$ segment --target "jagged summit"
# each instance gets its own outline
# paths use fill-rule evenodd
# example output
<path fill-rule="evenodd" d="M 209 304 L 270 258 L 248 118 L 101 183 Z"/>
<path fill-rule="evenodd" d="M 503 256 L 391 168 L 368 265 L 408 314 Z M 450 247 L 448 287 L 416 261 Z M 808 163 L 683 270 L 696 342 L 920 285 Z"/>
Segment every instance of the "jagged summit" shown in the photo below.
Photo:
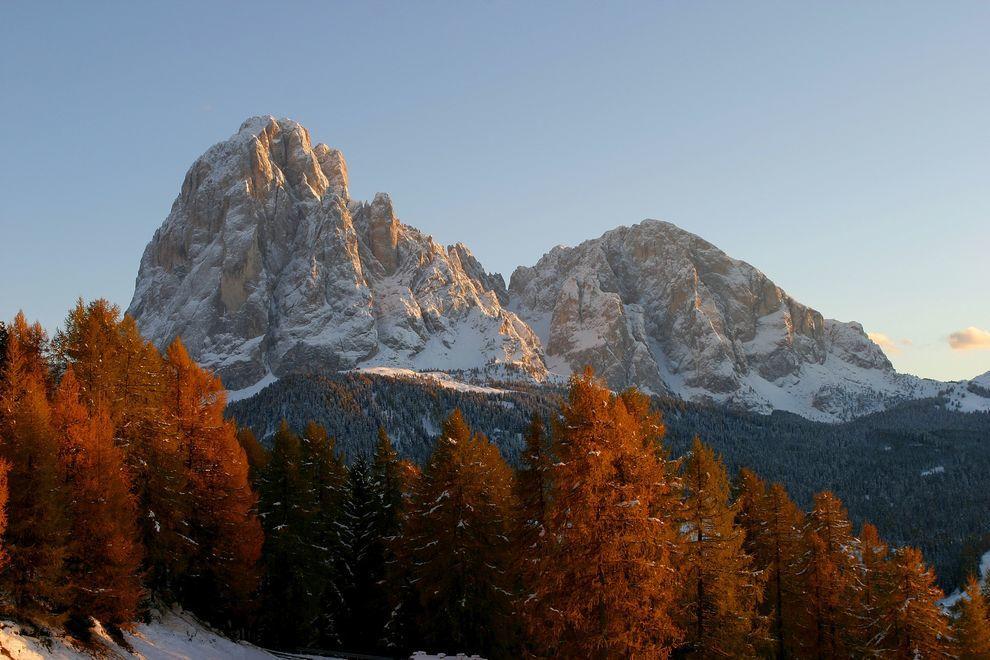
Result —
<path fill-rule="evenodd" d="M 845 418 L 881 407 L 896 399 L 913 395 L 919 379 L 897 375 L 881 349 L 868 338 L 859 324 L 837 322 L 794 300 L 756 268 L 732 258 L 707 241 L 666 221 L 646 220 L 636 225 L 619 227 L 573 248 L 556 246 L 533 267 L 519 267 L 509 280 L 510 308 L 530 324 L 541 338 L 550 370 L 565 374 L 590 364 L 616 388 L 634 385 L 691 399 L 728 403 L 763 412 L 781 408 L 821 419 Z"/>
<path fill-rule="evenodd" d="M 463 242 L 444 247 L 419 230 L 399 222 L 389 195 L 380 192 L 369 202 L 350 199 L 347 163 L 339 150 L 312 142 L 308 130 L 295 121 L 265 116 L 249 118 L 232 137 L 209 148 L 190 168 L 168 217 L 144 252 L 130 309 L 142 331 L 160 347 L 181 335 L 195 360 L 219 372 L 228 388 L 237 390 L 293 372 L 322 372 L 365 367 L 474 372 L 480 378 L 522 376 L 540 381 L 592 365 L 615 389 L 631 385 L 696 401 L 712 401 L 760 412 L 786 410 L 832 422 L 879 410 L 904 399 L 948 393 L 958 409 L 990 409 L 990 398 L 981 384 L 945 384 L 896 373 L 884 354 L 856 322 L 838 322 L 797 301 L 753 266 L 732 258 L 707 241 L 666 221 L 652 220 L 619 227 L 575 247 L 555 246 L 533 266 L 516 268 L 507 287 L 501 275 L 487 272 Z"/>
<path fill-rule="evenodd" d="M 295 121 L 270 117 L 249 118 L 232 137 L 213 146 L 190 167 L 171 212 L 144 252 L 130 309 L 142 331 L 160 347 L 180 335 L 197 361 L 219 372 L 230 389 L 248 386 L 270 375 L 379 365 L 421 368 L 520 370 L 539 380 L 546 375 L 537 339 L 525 324 L 501 306 L 504 284 L 496 291 L 488 287 L 490 279 L 464 245 L 443 248 L 430 237 L 398 221 L 389 195 L 379 194 L 369 203 L 349 199 L 347 166 L 342 153 L 323 144 L 312 145 L 309 132 Z"/>

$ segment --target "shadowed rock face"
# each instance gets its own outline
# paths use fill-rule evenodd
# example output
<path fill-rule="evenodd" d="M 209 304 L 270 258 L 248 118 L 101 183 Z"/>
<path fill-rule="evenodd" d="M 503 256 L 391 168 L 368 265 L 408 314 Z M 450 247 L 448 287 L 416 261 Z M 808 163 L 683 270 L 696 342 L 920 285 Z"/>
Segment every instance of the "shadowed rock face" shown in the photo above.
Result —
<path fill-rule="evenodd" d="M 424 234 L 397 221 L 389 196 L 380 193 L 370 204 L 349 200 L 347 167 L 341 152 L 321 144 L 312 146 L 308 131 L 293 121 L 262 117 L 248 119 L 234 136 L 210 149 L 192 165 L 169 215 L 144 252 L 130 309 L 143 333 L 161 348 L 180 335 L 195 360 L 218 371 L 229 389 L 245 387 L 272 373 L 333 370 L 363 365 L 390 365 L 414 368 L 506 368 L 541 380 L 546 374 L 537 338 L 526 325 L 500 305 L 505 283 L 495 292 L 489 285 L 502 279 L 484 272 L 463 245 L 444 248 Z"/>
<path fill-rule="evenodd" d="M 867 338 L 860 324 L 833 321 L 792 299 L 757 269 L 732 258 L 704 240 L 669 223 L 649 220 L 632 227 L 620 227 L 574 248 L 556 247 L 531 268 L 521 267 L 514 272 L 509 285 L 510 307 L 539 332 L 551 370 L 566 373 L 590 364 L 615 388 L 637 385 L 658 392 L 671 392 L 689 398 L 733 403 L 755 410 L 816 408 L 825 417 L 843 417 L 858 408 L 871 409 L 877 400 L 901 397 L 913 385 L 897 375 L 879 347 Z M 843 397 L 817 396 L 841 380 Z"/>
<path fill-rule="evenodd" d="M 144 252 L 130 309 L 143 333 L 161 348 L 180 335 L 194 359 L 220 373 L 228 389 L 241 389 L 272 375 L 378 366 L 454 371 L 478 370 L 479 375 L 520 376 L 542 381 L 552 373 L 566 375 L 590 365 L 616 389 L 632 385 L 693 400 L 715 401 L 761 412 L 782 409 L 823 420 L 845 419 L 883 408 L 900 399 L 933 394 L 940 385 L 897 373 L 859 324 L 834 321 L 797 302 L 756 269 L 670 223 L 648 220 L 632 227 L 620 227 L 575 248 L 555 247 L 534 266 L 517 268 L 507 289 L 501 275 L 488 273 L 463 243 L 447 247 L 398 220 L 389 195 L 379 194 L 369 203 L 349 199 L 347 162 L 338 150 L 312 142 L 306 129 L 291 120 L 258 117 L 247 120 L 236 134 L 210 149 L 190 167 L 169 215 Z"/>

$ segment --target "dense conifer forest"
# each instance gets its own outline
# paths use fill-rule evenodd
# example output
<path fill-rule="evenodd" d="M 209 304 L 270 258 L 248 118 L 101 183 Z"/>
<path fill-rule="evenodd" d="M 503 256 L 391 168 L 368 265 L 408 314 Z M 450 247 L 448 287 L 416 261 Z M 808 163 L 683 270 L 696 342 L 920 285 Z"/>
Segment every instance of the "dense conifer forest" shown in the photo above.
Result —
<path fill-rule="evenodd" d="M 969 574 L 965 596 L 951 613 L 944 612 L 931 558 L 901 538 L 938 542 L 921 529 L 949 530 L 955 515 L 979 552 L 986 466 L 977 442 L 985 436 L 986 417 L 950 414 L 932 400 L 841 426 L 825 427 L 784 415 L 759 418 L 652 399 L 633 389 L 614 394 L 588 370 L 559 391 L 530 390 L 493 396 L 406 384 L 362 375 L 289 379 L 230 409 L 220 380 L 194 364 L 178 339 L 163 354 L 140 336 L 133 321 L 104 301 L 76 305 L 54 338 L 20 316 L 0 328 L 0 604 L 5 616 L 64 628 L 84 639 L 97 619 L 113 633 L 144 617 L 150 608 L 179 604 L 231 634 L 277 650 L 327 649 L 392 656 L 418 650 L 477 653 L 489 657 L 603 657 L 986 658 L 990 653 L 990 621 L 980 584 Z"/>
<path fill-rule="evenodd" d="M 961 585 L 990 545 L 990 413 L 956 413 L 939 399 L 907 402 L 893 409 L 837 425 L 813 422 L 792 414 L 779 412 L 766 416 L 658 398 L 652 404 L 662 412 L 667 429 L 666 443 L 674 457 L 687 453 L 696 434 L 723 456 L 732 476 L 743 466 L 782 484 L 802 507 L 810 507 L 814 493 L 830 489 L 844 501 L 856 526 L 871 521 L 892 544 L 917 546 L 937 569 L 940 584 L 948 590 Z M 512 465 L 517 465 L 530 415 L 551 419 L 564 393 L 561 388 L 527 388 L 515 383 L 503 385 L 505 393 L 496 395 L 454 390 L 427 383 L 363 373 L 346 373 L 323 376 L 289 376 L 251 398 L 228 405 L 228 412 L 240 425 L 250 427 L 263 442 L 268 444 L 282 419 L 298 429 L 313 419 L 326 428 L 348 460 L 370 453 L 378 427 L 387 428 L 400 455 L 421 465 L 429 456 L 442 419 L 456 407 L 473 428 L 483 429 Z"/>

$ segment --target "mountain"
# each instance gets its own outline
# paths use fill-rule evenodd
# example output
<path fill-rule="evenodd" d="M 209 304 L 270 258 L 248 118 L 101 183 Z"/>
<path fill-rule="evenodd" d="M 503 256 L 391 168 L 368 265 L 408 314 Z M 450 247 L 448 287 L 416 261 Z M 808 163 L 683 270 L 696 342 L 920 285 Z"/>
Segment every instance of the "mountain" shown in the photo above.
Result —
<path fill-rule="evenodd" d="M 673 393 L 692 401 L 710 401 L 766 413 L 778 408 L 822 420 L 846 419 L 886 407 L 897 400 L 932 395 L 932 383 L 896 372 L 878 345 L 869 339 L 860 324 L 835 321 L 793 299 L 755 267 L 732 258 L 708 242 L 668 222 L 648 220 L 631 227 L 620 227 L 573 248 L 555 247 L 532 267 L 519 267 L 509 280 L 510 307 L 534 328 L 543 344 L 551 371 L 566 374 L 590 364 L 615 388 L 637 385 L 658 393 Z"/>
<path fill-rule="evenodd" d="M 528 326 L 504 308 L 506 293 L 502 277 L 486 273 L 464 245 L 443 247 L 428 236 L 397 221 L 389 195 L 379 194 L 369 203 L 349 199 L 348 174 L 343 154 L 322 144 L 312 145 L 308 131 L 294 121 L 258 116 L 245 122 L 233 137 L 211 148 L 190 167 L 171 212 L 144 252 L 130 309 L 144 334 L 161 348 L 180 335 L 194 359 L 219 372 L 228 387 L 235 390 L 274 376 L 309 370 L 333 371 L 363 366 L 392 366 L 523 373 L 538 381 L 547 377 L 538 340 Z"/>
<path fill-rule="evenodd" d="M 790 297 L 760 271 L 673 224 L 652 220 L 613 230 L 573 248 L 555 247 L 533 266 L 516 269 L 507 288 L 501 275 L 488 273 L 463 243 L 446 247 L 397 219 L 390 196 L 380 193 L 369 203 L 349 198 L 347 165 L 340 151 L 311 141 L 307 130 L 292 120 L 257 117 L 247 120 L 233 136 L 209 149 L 190 167 L 170 213 L 144 252 L 130 309 L 143 333 L 161 348 L 180 335 L 195 360 L 219 373 L 236 398 L 245 398 L 284 375 L 375 368 L 454 372 L 472 381 L 504 380 L 557 381 L 589 364 L 615 388 L 635 385 L 653 393 L 764 413 L 784 409 L 820 421 L 842 421 L 906 400 L 945 394 L 962 410 L 985 410 L 990 404 L 978 383 L 940 383 L 898 373 L 858 323 L 833 321 Z"/>

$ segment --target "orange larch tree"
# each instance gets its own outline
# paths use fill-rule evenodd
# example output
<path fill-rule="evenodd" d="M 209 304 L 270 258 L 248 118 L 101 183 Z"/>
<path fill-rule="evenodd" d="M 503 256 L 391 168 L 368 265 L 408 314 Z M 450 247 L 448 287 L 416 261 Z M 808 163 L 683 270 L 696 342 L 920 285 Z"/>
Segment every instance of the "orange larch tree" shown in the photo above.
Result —
<path fill-rule="evenodd" d="M 79 386 L 70 366 L 62 377 L 56 396 L 53 413 L 54 426 L 60 441 L 70 524 L 66 558 L 67 586 L 67 602 L 71 615 L 83 622 L 90 616 L 105 624 L 118 626 L 134 620 L 142 597 L 141 548 L 137 524 L 137 510 L 122 450 L 114 444 L 113 428 L 108 414 L 100 409 L 90 413 L 79 398 Z"/>
<path fill-rule="evenodd" d="M 990 658 L 990 614 L 979 583 L 974 575 L 970 575 L 963 595 L 956 607 L 956 616 L 952 624 L 953 651 L 960 660 L 977 660 Z"/>
<path fill-rule="evenodd" d="M 572 379 L 560 421 L 555 423 L 543 534 L 536 549 L 538 579 L 526 597 L 525 621 L 537 654 L 594 658 L 637 656 L 667 658 L 680 634 L 671 612 L 679 584 L 670 557 L 676 538 L 676 520 L 671 510 L 672 480 L 657 437 L 663 432 L 655 414 L 645 418 L 634 393 L 616 397 L 589 371 Z M 636 404 L 632 413 L 625 401 Z"/>
<path fill-rule="evenodd" d="M 851 525 L 841 501 L 831 492 L 816 494 L 805 536 L 805 560 L 802 569 L 804 584 L 801 644 L 805 653 L 818 657 L 850 657 L 862 643 L 862 619 L 860 615 L 862 591 L 862 572 L 857 541 L 851 532 Z"/>
<path fill-rule="evenodd" d="M 168 347 L 164 367 L 165 409 L 167 423 L 186 471 L 189 487 L 186 525 L 192 547 L 187 571 L 182 580 L 181 593 L 186 604 L 207 617 L 221 612 L 221 620 L 212 619 L 215 623 L 228 627 L 243 625 L 254 606 L 263 533 L 255 511 L 256 497 L 249 480 L 248 458 L 237 440 L 235 424 L 223 418 L 227 394 L 218 378 L 195 365 L 179 339 Z"/>
<path fill-rule="evenodd" d="M 861 652 L 866 655 L 887 653 L 891 650 L 885 647 L 886 633 L 883 616 L 890 603 L 892 589 L 889 556 L 889 548 L 880 537 L 877 528 L 869 523 L 865 523 L 862 527 L 859 539 L 860 554 L 863 572 L 862 579 L 862 591 L 860 616 L 862 628 L 861 643 Z"/>
<path fill-rule="evenodd" d="M 511 643 L 507 638 L 512 610 L 512 576 L 509 570 L 512 518 L 515 507 L 513 500 L 513 475 L 497 449 L 485 436 L 471 432 L 458 409 L 442 423 L 441 435 L 416 487 L 407 518 L 404 533 L 411 569 L 411 576 L 421 609 L 418 629 L 421 641 L 439 650 L 469 652 L 502 657 Z"/>
<path fill-rule="evenodd" d="M 712 449 L 695 437 L 690 454 L 686 458 L 681 475 L 684 497 L 676 562 L 681 575 L 682 589 L 679 601 L 679 620 L 685 632 L 684 649 L 687 654 L 699 657 L 738 657 L 754 654 L 753 642 L 759 635 L 762 622 L 757 610 L 762 592 L 762 575 L 753 570 L 752 559 L 744 550 L 745 533 L 735 522 L 735 512 L 729 501 L 729 483 L 724 464 Z"/>
<path fill-rule="evenodd" d="M 55 609 L 61 605 L 63 597 L 65 542 L 67 531 L 66 509 L 60 488 L 62 477 L 58 456 L 58 443 L 52 428 L 48 393 L 49 375 L 44 358 L 44 336 L 37 325 L 28 327 L 22 314 L 18 314 L 7 341 L 7 358 L 0 391 L 0 407 L 3 411 L 0 433 L 0 456 L 10 467 L 8 474 L 7 526 L 4 542 L 8 560 L 0 573 L 0 583 L 22 615 L 32 609 Z"/>
<path fill-rule="evenodd" d="M 895 551 L 890 561 L 891 581 L 891 597 L 884 613 L 884 621 L 888 634 L 885 644 L 899 658 L 930 658 L 947 657 L 949 650 L 949 630 L 947 618 L 938 603 L 945 595 L 936 584 L 934 572 L 925 564 L 920 551 L 906 546 Z"/>

